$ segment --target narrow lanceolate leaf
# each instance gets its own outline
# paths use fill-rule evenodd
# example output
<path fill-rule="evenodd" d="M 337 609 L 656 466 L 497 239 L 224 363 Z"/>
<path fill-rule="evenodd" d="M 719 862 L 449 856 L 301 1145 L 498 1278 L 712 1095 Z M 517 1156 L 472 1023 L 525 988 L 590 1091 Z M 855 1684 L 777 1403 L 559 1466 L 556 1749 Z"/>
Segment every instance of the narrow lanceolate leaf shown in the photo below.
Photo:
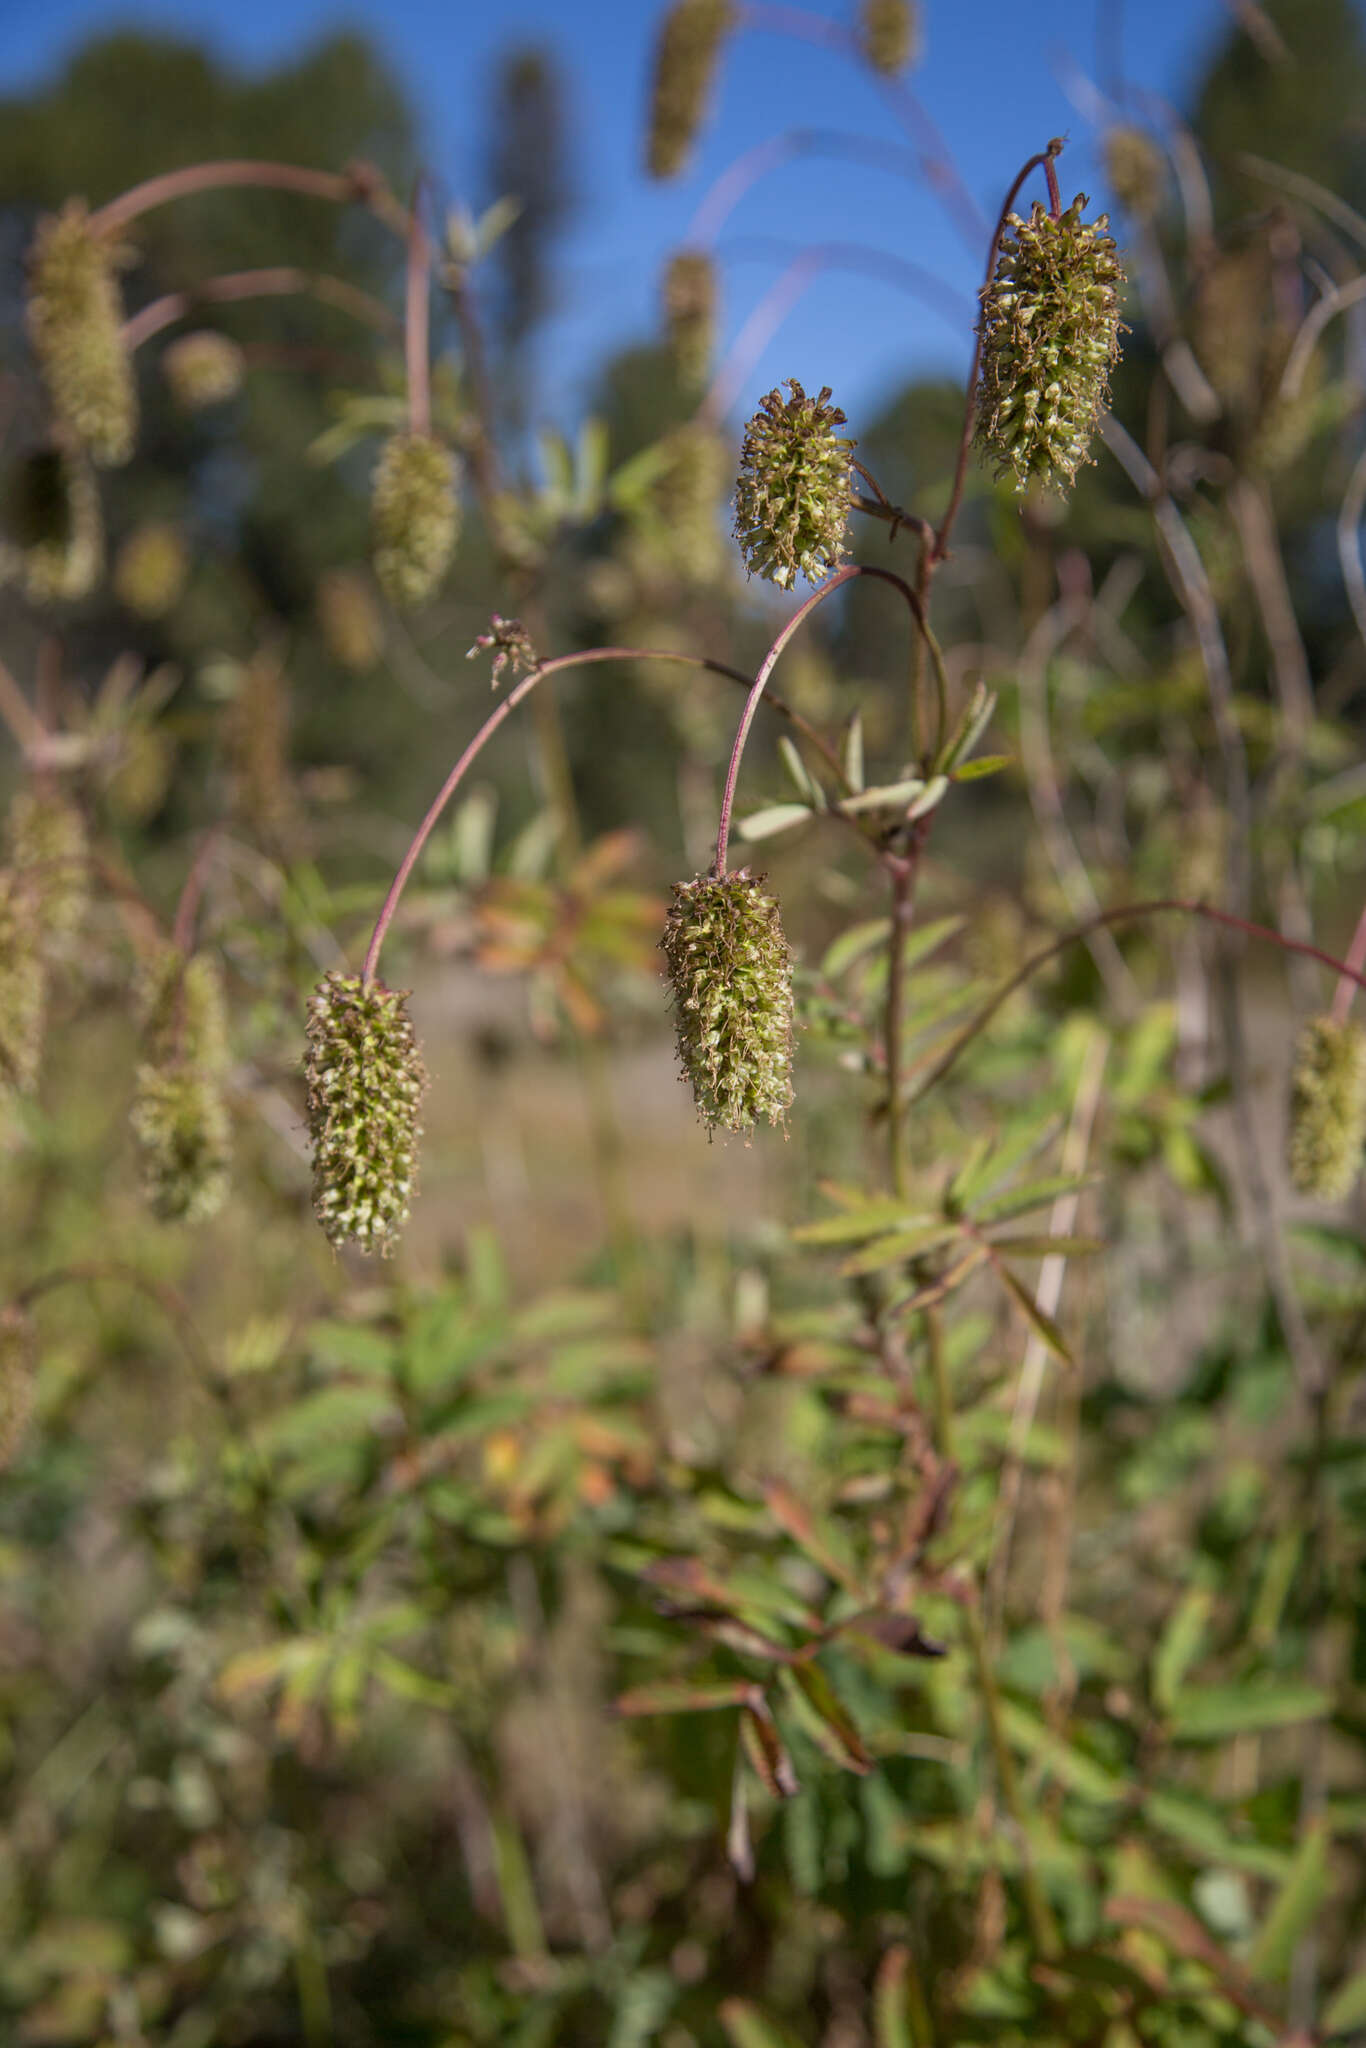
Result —
<path fill-rule="evenodd" d="M 817 1516 L 782 1482 L 773 1482 L 764 1488 L 765 1501 L 775 1521 L 827 1576 L 861 1598 L 865 1597 L 858 1568 L 842 1532 L 826 1520 Z"/>
<path fill-rule="evenodd" d="M 965 783 L 992 776 L 1013 765 L 1013 757 L 1004 753 L 976 758 L 953 769 L 951 778 L 954 783 Z"/>
<path fill-rule="evenodd" d="M 1332 1712 L 1333 1700 L 1330 1692 L 1305 1682 L 1290 1680 L 1266 1683 L 1214 1686 L 1182 1691 L 1174 1698 L 1168 1725 L 1173 1740 L 1189 1742 L 1221 1741 L 1233 1736 L 1327 1717 Z"/>
<path fill-rule="evenodd" d="M 798 748 L 788 735 L 784 734 L 779 737 L 778 744 L 779 753 L 789 777 L 802 800 L 817 808 L 821 807 L 823 800 L 821 789 L 807 769 Z"/>
<path fill-rule="evenodd" d="M 851 788 L 856 794 L 864 789 L 864 749 L 862 715 L 856 709 L 850 716 L 843 738 L 841 751 L 843 767 Z"/>
<path fill-rule="evenodd" d="M 1164 1630 L 1153 1658 L 1152 1675 L 1152 1694 L 1155 1705 L 1165 1714 L 1172 1710 L 1189 1670 L 1199 1655 L 1206 1635 L 1214 1598 L 1209 1588 L 1197 1586 L 1189 1589 L 1176 1606 Z"/>
<path fill-rule="evenodd" d="M 880 918 L 856 924 L 846 929 L 829 947 L 821 960 L 820 973 L 825 979 L 836 979 L 865 955 L 885 942 L 891 928 L 889 919 Z"/>
<path fill-rule="evenodd" d="M 722 2002 L 718 2014 L 732 2048 L 795 2048 L 792 2036 L 765 2015 L 749 2001 L 731 1997 Z"/>
<path fill-rule="evenodd" d="M 905 814 L 907 821 L 913 821 L 927 814 L 937 807 L 950 786 L 947 776 L 939 774 L 931 778 L 922 791 L 908 806 Z"/>
<path fill-rule="evenodd" d="M 766 807 L 738 821 L 736 829 L 740 837 L 751 843 L 759 842 L 811 821 L 814 813 L 807 804 L 784 803 Z"/>
<path fill-rule="evenodd" d="M 1323 2015 L 1323 2024 L 1326 2034 L 1331 2037 L 1346 2035 L 1366 2026 L 1366 1968 L 1344 1982 L 1329 2001 Z"/>
<path fill-rule="evenodd" d="M 1330 1894 L 1329 1858 L 1330 1838 L 1326 1822 L 1320 1821 L 1306 1831 L 1297 1849 L 1289 1875 L 1273 1903 L 1254 1944 L 1248 1963 L 1253 1974 L 1259 1981 L 1280 1982 L 1287 1976 L 1296 1949 Z"/>
<path fill-rule="evenodd" d="M 1026 1284 L 1007 1266 L 1000 1264 L 996 1269 L 1002 1280 L 1031 1327 L 1049 1349 L 1066 1364 L 1072 1365 L 1074 1360 L 1058 1325 L 1052 1316 L 1043 1310 Z"/>
<path fill-rule="evenodd" d="M 822 1245 L 857 1242 L 892 1230 L 912 1230 L 942 1222 L 932 1211 L 908 1209 L 905 1203 L 895 1198 L 881 1198 L 867 1203 L 846 1214 L 822 1219 L 794 1229 L 791 1234 L 795 1242 Z"/>
<path fill-rule="evenodd" d="M 851 1277 L 875 1272 L 925 1254 L 955 1240 L 959 1234 L 959 1225 L 943 1221 L 881 1236 L 843 1261 L 839 1269 L 843 1275 Z"/>
<path fill-rule="evenodd" d="M 690 1685 L 685 1682 L 663 1682 L 632 1689 L 619 1695 L 613 1704 L 615 1712 L 622 1718 L 709 1711 L 751 1705 L 756 1698 L 762 1699 L 761 1689 L 748 1681 L 730 1681 Z"/>
<path fill-rule="evenodd" d="M 874 1983 L 873 2016 L 875 2048 L 929 2048 L 932 2037 L 924 1991 L 910 1951 L 904 1944 L 896 1944 L 885 1953 L 879 1965 Z"/>
<path fill-rule="evenodd" d="M 993 1237 L 991 1241 L 994 1249 L 999 1252 L 1019 1257 L 1046 1257 L 1050 1256 L 1077 1257 L 1096 1255 L 1107 1250 L 1106 1241 L 1091 1237 L 1070 1235 L 1029 1234 L 1025 1233 Z"/>
<path fill-rule="evenodd" d="M 837 807 L 845 815 L 856 815 L 879 809 L 899 809 L 921 795 L 927 789 L 923 778 L 912 778 L 891 784 L 869 788 L 843 799 Z"/>
<path fill-rule="evenodd" d="M 1077 1192 L 1090 1185 L 1093 1177 L 1060 1174 L 1046 1177 L 1008 1191 L 976 1206 L 973 1211 L 974 1219 L 979 1225 L 1004 1222 L 1053 1202 L 1058 1196 Z"/>
<path fill-rule="evenodd" d="M 945 771 L 953 770 L 971 754 L 990 721 L 997 703 L 997 695 L 979 679 L 964 710 L 957 728 L 943 751 L 938 766 Z"/>
<path fill-rule="evenodd" d="M 821 1669 L 813 1663 L 782 1671 L 781 1680 L 790 1702 L 813 1740 L 832 1761 L 859 1775 L 865 1775 L 873 1769 L 873 1761 L 854 1722 Z"/>
<path fill-rule="evenodd" d="M 766 1703 L 761 1700 L 742 1709 L 740 1719 L 741 1739 L 747 1756 L 761 1782 L 773 1797 L 785 1799 L 795 1796 L 800 1788 L 795 1769 Z"/>

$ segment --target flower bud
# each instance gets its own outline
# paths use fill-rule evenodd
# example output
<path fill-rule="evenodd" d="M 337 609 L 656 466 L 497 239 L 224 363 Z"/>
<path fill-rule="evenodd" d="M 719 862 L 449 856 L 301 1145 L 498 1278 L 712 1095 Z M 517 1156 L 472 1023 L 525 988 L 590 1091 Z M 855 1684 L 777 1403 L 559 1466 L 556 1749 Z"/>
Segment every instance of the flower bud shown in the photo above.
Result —
<path fill-rule="evenodd" d="M 895 76 L 918 56 L 920 22 L 917 9 L 908 0 L 861 0 L 858 28 L 858 37 L 864 55 L 873 69 L 884 75 Z"/>
<path fill-rule="evenodd" d="M 793 1006 L 791 962 L 776 898 L 765 892 L 762 880 L 743 870 L 675 885 L 662 944 L 673 996 L 681 1071 L 690 1082 L 701 1117 L 711 1129 L 748 1130 L 760 1116 L 782 1124 L 791 1101 Z"/>
<path fill-rule="evenodd" d="M 307 1116 L 313 1155 L 313 1204 L 318 1221 L 335 1248 L 351 1239 L 363 1251 L 387 1250 L 407 1220 L 416 1171 L 419 1111 L 427 1080 L 406 1007 L 406 992 L 394 992 L 380 983 L 334 972 L 325 976 L 310 998 L 306 1048 Z"/>
<path fill-rule="evenodd" d="M 28 899 L 40 940 L 64 941 L 76 934 L 84 919 L 89 893 L 89 846 L 84 816 L 50 776 L 35 776 L 14 794 L 7 822 L 7 834 L 13 865 Z"/>
<path fill-rule="evenodd" d="M 3 551 L 5 565 L 34 605 L 79 601 L 94 589 L 104 564 L 103 527 L 95 478 L 83 453 L 54 445 L 30 451 L 20 459 L 10 478 L 6 507 L 6 526 L 10 539 Z"/>
<path fill-rule="evenodd" d="M 1108 373 L 1119 352 L 1118 287 L 1125 281 L 1104 214 L 1091 224 L 1080 219 L 1086 196 L 1080 194 L 1056 221 L 1037 201 L 1027 222 L 1010 214 L 994 277 L 982 295 L 980 374 L 976 393 L 978 445 L 996 462 L 998 476 L 1012 471 L 1019 492 L 1035 482 L 1056 488 L 1073 481 L 1108 396 Z"/>
<path fill-rule="evenodd" d="M 655 54 L 647 154 L 649 174 L 660 179 L 673 177 L 682 169 L 704 118 L 723 42 L 735 22 L 732 0 L 676 0 L 662 23 Z"/>
<path fill-rule="evenodd" d="M 131 456 L 136 432 L 137 400 L 131 364 L 121 336 L 122 312 L 116 274 L 126 252 L 92 230 L 84 202 L 71 199 L 59 214 L 41 218 L 29 256 L 27 326 L 56 417 L 102 466 L 120 466 Z"/>
<path fill-rule="evenodd" d="M 457 460 L 451 452 L 427 436 L 396 433 L 386 442 L 374 475 L 372 495 L 372 523 L 375 569 L 382 588 L 395 606 L 414 607 L 430 596 L 443 578 L 451 560 L 458 535 Z"/>
<path fill-rule="evenodd" d="M 784 402 L 779 388 L 768 393 L 745 429 L 735 501 L 735 535 L 750 575 L 757 573 L 785 589 L 792 586 L 798 571 L 814 584 L 838 567 L 845 553 L 851 455 L 856 442 L 838 437 L 835 429 L 846 422 L 843 411 L 826 403 L 832 395 L 828 386 L 813 400 L 796 380 L 786 380 L 791 396 Z"/>
<path fill-rule="evenodd" d="M 0 1309 L 0 1470 L 7 1470 L 21 1448 L 31 1420 L 34 1404 L 37 1361 L 36 1333 L 28 1311 L 14 1303 Z"/>
<path fill-rule="evenodd" d="M 232 1133 L 223 1091 L 229 1061 L 221 979 L 216 961 L 206 953 L 187 957 L 168 947 L 152 966 L 143 993 L 145 1013 L 144 1056 L 137 1069 L 135 1097 L 130 1122 L 140 1149 L 144 1192 L 152 1210 L 161 1220 L 197 1223 L 216 1215 L 227 1193 Z"/>
<path fill-rule="evenodd" d="M 1350 1192 L 1360 1172 L 1366 1131 L 1366 1032 L 1350 1022 L 1339 1024 L 1325 1015 L 1306 1021 L 1297 1040 L 1292 1072 L 1289 1142 L 1289 1172 L 1296 1191 L 1326 1201 L 1338 1201 Z"/>
<path fill-rule="evenodd" d="M 237 395 L 245 379 L 245 359 L 241 347 L 229 337 L 208 329 L 185 334 L 170 343 L 161 356 L 161 368 L 175 404 L 183 411 L 194 412 L 220 404 Z"/>
<path fill-rule="evenodd" d="M 671 256 L 664 275 L 662 294 L 665 333 L 680 379 L 685 385 L 700 386 L 707 375 L 714 347 L 717 293 L 716 269 L 712 257 L 704 251 L 680 250 Z"/>
<path fill-rule="evenodd" d="M 184 589 L 191 566 L 184 538 L 179 528 L 167 521 L 150 521 L 135 528 L 120 547 L 113 574 L 114 592 L 122 604 L 141 617 L 152 621 L 162 617 L 175 606 Z"/>

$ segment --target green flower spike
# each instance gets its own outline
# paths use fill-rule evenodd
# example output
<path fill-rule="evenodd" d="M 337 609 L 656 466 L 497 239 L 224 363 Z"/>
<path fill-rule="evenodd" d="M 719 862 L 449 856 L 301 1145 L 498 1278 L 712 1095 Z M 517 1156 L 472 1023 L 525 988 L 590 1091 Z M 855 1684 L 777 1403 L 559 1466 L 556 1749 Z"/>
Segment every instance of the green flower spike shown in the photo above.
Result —
<path fill-rule="evenodd" d="M 1298 1036 L 1292 1073 L 1289 1143 L 1289 1166 L 1292 1183 L 1299 1193 L 1337 1202 L 1350 1192 L 1361 1170 L 1366 1128 L 1366 1032 L 1356 1025 L 1322 1016 L 1307 1021 Z"/>
<path fill-rule="evenodd" d="M 122 310 L 116 272 L 127 257 L 124 249 L 92 231 L 84 202 L 71 199 L 60 213 L 40 220 L 29 257 L 27 326 L 56 417 L 102 466 L 121 466 L 131 455 L 136 434 L 137 402 L 131 363 L 121 337 Z"/>
<path fill-rule="evenodd" d="M 222 1090 L 229 1062 L 221 980 L 216 961 L 206 954 L 187 957 L 168 947 L 152 967 L 144 991 L 145 1023 L 144 1056 L 138 1067 L 131 1124 L 140 1149 L 144 1191 L 152 1211 L 162 1220 L 199 1223 L 217 1214 L 227 1193 L 232 1133 Z"/>
<path fill-rule="evenodd" d="M 332 972 L 318 985 L 309 1003 L 306 1062 L 308 1124 L 313 1154 L 314 1213 L 334 1248 L 353 1240 L 362 1251 L 387 1250 L 407 1220 L 416 1171 L 419 1111 L 427 1080 L 406 1007 L 406 992 L 391 991 L 380 983 Z"/>
<path fill-rule="evenodd" d="M 674 430 L 658 445 L 663 464 L 651 487 L 645 514 L 647 552 L 666 563 L 673 574 L 699 588 L 715 582 L 725 567 L 727 557 L 719 515 L 728 479 L 728 452 L 725 442 L 705 425 L 693 420 Z"/>
<path fill-rule="evenodd" d="M 12 861 L 29 899 L 32 916 L 41 939 L 61 942 L 72 938 L 83 924 L 89 896 L 89 847 L 84 815 L 49 776 L 36 776 L 18 790 L 12 800 L 6 829 Z"/>
<path fill-rule="evenodd" d="M 670 258 L 663 280 L 662 293 L 665 334 L 681 381 L 688 386 L 700 386 L 705 379 L 711 362 L 715 337 L 717 297 L 716 269 L 712 257 L 704 251 L 680 250 Z"/>
<path fill-rule="evenodd" d="M 8 537 L 0 552 L 4 572 L 19 583 L 29 601 L 38 606 L 81 600 L 93 590 L 102 571 L 104 558 L 103 524 L 94 474 L 82 450 L 53 446 L 32 450 L 20 459 L 9 480 L 5 521 Z"/>
<path fill-rule="evenodd" d="M 676 175 L 683 167 L 704 118 L 723 43 L 734 23 L 735 13 L 731 0 L 676 0 L 663 22 L 655 52 L 647 157 L 650 174 L 662 180 Z"/>
<path fill-rule="evenodd" d="M 1166 173 L 1165 157 L 1159 147 L 1144 130 L 1128 126 L 1119 126 L 1110 130 L 1105 139 L 1104 156 L 1106 175 L 1116 197 L 1127 212 L 1136 219 L 1149 219 L 1156 213 L 1161 202 Z"/>
<path fill-rule="evenodd" d="M 195 412 L 226 402 L 238 394 L 245 380 L 246 361 L 241 347 L 227 336 L 207 329 L 180 336 L 166 348 L 161 358 L 161 368 L 175 403 L 185 412 Z"/>
<path fill-rule="evenodd" d="M 13 1096 L 32 1096 L 36 1090 L 40 1070 L 46 1008 L 47 980 L 34 887 L 14 871 L 0 874 L 0 1103 Z"/>
<path fill-rule="evenodd" d="M 662 941 L 675 1009 L 681 1072 L 690 1082 L 701 1117 L 711 1130 L 746 1131 L 761 1117 L 780 1125 L 792 1100 L 793 971 L 776 898 L 766 892 L 762 880 L 743 870 L 675 885 Z"/>
<path fill-rule="evenodd" d="M 1119 317 L 1118 292 L 1125 279 L 1103 214 L 1089 224 L 1081 219 L 1086 197 L 1081 194 L 1056 220 L 1036 201 L 1028 221 L 1009 215 L 994 278 L 982 295 L 980 374 L 976 393 L 978 446 L 995 461 L 998 475 L 1012 472 L 1019 492 L 1036 483 L 1057 488 L 1073 482 L 1107 398 L 1109 369 L 1118 356 Z"/>
<path fill-rule="evenodd" d="M 165 616 L 179 601 L 191 571 L 190 555 L 183 532 L 173 523 L 159 520 L 146 522 L 133 529 L 119 550 L 112 579 L 115 593 L 122 604 L 142 618 L 154 620 Z"/>
<path fill-rule="evenodd" d="M 372 495 L 372 524 L 375 570 L 383 591 L 396 606 L 411 608 L 425 601 L 441 582 L 452 559 L 459 530 L 458 467 L 454 454 L 427 436 L 397 433 L 386 442 L 374 475 Z"/>
<path fill-rule="evenodd" d="M 21 1448 L 31 1420 L 34 1405 L 37 1359 L 36 1333 L 29 1313 L 21 1306 L 10 1304 L 0 1309 L 0 1470 L 7 1470 Z"/>
<path fill-rule="evenodd" d="M 920 23 L 917 10 L 909 0 L 861 0 L 858 29 L 859 43 L 871 67 L 883 75 L 895 76 L 918 56 Z"/>
<path fill-rule="evenodd" d="M 845 423 L 845 413 L 830 404 L 829 386 L 810 399 L 798 381 L 786 380 L 791 396 L 784 401 L 779 388 L 768 393 L 745 429 L 735 501 L 735 536 L 750 574 L 758 574 L 787 590 L 799 572 L 815 584 L 838 567 L 845 553 L 851 455 L 856 442 L 838 437 L 836 429 Z"/>

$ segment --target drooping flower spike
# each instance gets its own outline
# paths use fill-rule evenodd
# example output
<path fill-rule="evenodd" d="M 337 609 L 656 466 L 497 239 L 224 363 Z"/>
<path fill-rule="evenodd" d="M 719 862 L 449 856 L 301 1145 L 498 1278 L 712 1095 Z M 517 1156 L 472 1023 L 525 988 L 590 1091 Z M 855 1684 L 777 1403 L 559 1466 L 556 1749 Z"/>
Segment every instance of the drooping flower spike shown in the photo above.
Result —
<path fill-rule="evenodd" d="M 1289 1140 L 1289 1166 L 1292 1183 L 1299 1192 L 1326 1201 L 1338 1201 L 1349 1193 L 1361 1172 L 1366 1131 L 1366 1031 L 1350 1021 L 1338 1023 L 1325 1015 L 1308 1020 L 1298 1035 L 1292 1073 Z"/>
<path fill-rule="evenodd" d="M 748 570 L 787 590 L 799 573 L 815 584 L 838 567 L 846 551 L 850 468 L 854 442 L 837 434 L 847 416 L 829 402 L 832 392 L 826 386 L 812 399 L 796 379 L 787 381 L 788 399 L 779 387 L 766 395 L 745 429 L 736 489 L 735 535 Z"/>
<path fill-rule="evenodd" d="M 387 1251 L 408 1218 L 416 1174 L 420 1108 L 427 1080 L 406 1005 L 406 993 L 334 971 L 321 980 L 309 1002 L 306 1060 L 308 1126 L 313 1158 L 313 1203 L 318 1220 L 334 1248 L 353 1241 L 362 1252 Z"/>
<path fill-rule="evenodd" d="M 760 1117 L 782 1124 L 792 1100 L 793 971 L 776 898 L 767 892 L 761 879 L 743 869 L 675 885 L 662 942 L 672 991 L 681 1071 L 692 1087 L 699 1113 L 711 1130 L 748 1131 Z"/>

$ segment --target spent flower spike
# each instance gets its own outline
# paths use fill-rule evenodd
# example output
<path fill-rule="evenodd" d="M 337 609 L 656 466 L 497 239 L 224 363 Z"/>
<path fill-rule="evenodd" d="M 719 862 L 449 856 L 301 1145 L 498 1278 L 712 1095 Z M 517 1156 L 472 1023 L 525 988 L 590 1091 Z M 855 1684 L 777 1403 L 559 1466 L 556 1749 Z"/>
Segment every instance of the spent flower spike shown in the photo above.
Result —
<path fill-rule="evenodd" d="M 362 1252 L 387 1251 L 408 1218 L 416 1174 L 419 1113 L 426 1077 L 403 992 L 334 971 L 322 978 L 309 1001 L 306 1050 L 307 1118 L 313 1158 L 313 1202 L 317 1219 L 334 1247 L 353 1241 Z"/>
<path fill-rule="evenodd" d="M 121 466 L 132 454 L 137 425 L 137 400 L 131 365 L 121 336 L 122 312 L 116 274 L 127 252 L 93 229 L 84 202 L 71 199 L 59 214 L 44 217 L 39 223 L 29 257 L 27 327 L 57 419 L 101 466 Z"/>
<path fill-rule="evenodd" d="M 477 636 L 473 644 L 467 651 L 466 658 L 472 660 L 487 652 L 494 653 L 491 676 L 493 689 L 497 689 L 509 667 L 514 680 L 535 670 L 538 665 L 538 657 L 528 634 L 520 620 L 505 618 L 498 614 L 492 614 L 489 632 Z"/>

